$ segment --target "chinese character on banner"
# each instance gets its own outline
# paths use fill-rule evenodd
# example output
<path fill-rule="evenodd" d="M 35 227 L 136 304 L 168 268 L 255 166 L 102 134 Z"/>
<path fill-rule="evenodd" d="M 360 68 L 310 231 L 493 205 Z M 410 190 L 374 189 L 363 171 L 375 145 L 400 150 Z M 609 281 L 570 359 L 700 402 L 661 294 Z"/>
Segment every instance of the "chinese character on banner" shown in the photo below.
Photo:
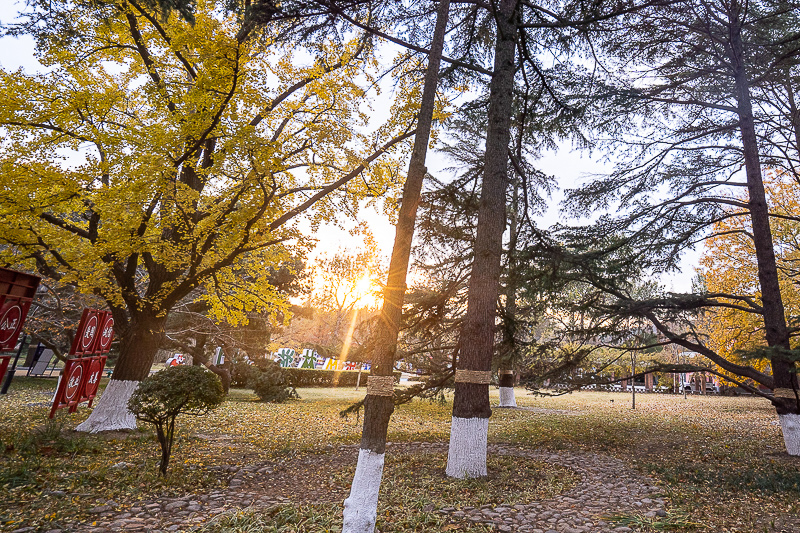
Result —
<path fill-rule="evenodd" d="M 358 363 L 353 361 L 348 361 L 346 362 L 345 363 L 345 370 L 357 370 L 357 367 Z"/>
<path fill-rule="evenodd" d="M 52 419 L 57 410 L 66 407 L 70 413 L 74 412 L 79 404 L 87 401 L 90 408 L 97 394 L 101 377 L 108 357 L 102 354 L 108 353 L 112 344 L 114 333 L 113 329 L 114 321 L 110 312 L 86 308 L 83 312 L 70 351 L 70 355 L 78 355 L 79 357 L 66 360 L 49 415 Z"/>
<path fill-rule="evenodd" d="M 107 355 L 100 356 L 76 358 L 67 360 L 54 398 L 49 417 L 53 418 L 56 410 L 67 407 L 70 413 L 75 412 L 79 404 L 87 401 L 90 408 L 98 392 L 99 384 L 106 363 Z"/>
<path fill-rule="evenodd" d="M 84 367 L 86 375 L 84 388 L 82 390 L 81 396 L 78 402 L 88 401 L 88 407 L 91 407 L 94 399 L 96 397 L 102 375 L 106 361 L 107 356 L 103 355 L 89 358 Z"/>
<path fill-rule="evenodd" d="M 92 353 L 103 354 L 108 353 L 110 350 L 114 335 L 114 320 L 110 311 L 98 311 L 98 329 L 95 338 L 97 340 Z"/>
<path fill-rule="evenodd" d="M 281 348 L 275 355 L 278 362 L 280 366 L 286 368 L 295 366 L 294 365 L 295 350 L 288 348 Z"/>
<path fill-rule="evenodd" d="M 93 353 L 96 343 L 98 334 L 101 326 L 100 322 L 104 314 L 103 312 L 95 309 L 84 308 L 70 351 L 70 355 L 81 355 Z"/>
<path fill-rule="evenodd" d="M 315 350 L 311 349 L 304 349 L 302 353 L 300 364 L 300 368 L 314 369 L 315 367 L 318 355 Z"/>
<path fill-rule="evenodd" d="M 69 359 L 65 363 L 61 378 L 54 398 L 49 417 L 53 418 L 56 410 L 66 407 L 68 407 L 70 413 L 74 412 L 78 403 L 80 388 L 83 383 L 84 369 L 80 359 Z"/>
<path fill-rule="evenodd" d="M 12 351 L 15 347 L 20 334 L 39 283 L 39 277 L 3 268 L 0 268 L 0 352 Z"/>

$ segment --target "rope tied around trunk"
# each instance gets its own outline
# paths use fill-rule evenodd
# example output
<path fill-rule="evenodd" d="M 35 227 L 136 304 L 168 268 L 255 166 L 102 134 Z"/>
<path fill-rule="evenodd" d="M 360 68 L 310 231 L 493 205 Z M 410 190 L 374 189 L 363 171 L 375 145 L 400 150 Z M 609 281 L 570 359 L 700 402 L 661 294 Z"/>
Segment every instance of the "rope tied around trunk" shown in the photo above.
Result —
<path fill-rule="evenodd" d="M 380 396 L 393 396 L 394 378 L 393 376 L 373 376 L 371 375 L 367 377 L 367 395 Z"/>
<path fill-rule="evenodd" d="M 773 392 L 774 398 L 782 398 L 797 399 L 796 393 L 793 389 L 789 388 L 776 388 Z"/>
<path fill-rule="evenodd" d="M 481 371 L 457 369 L 455 375 L 455 382 L 457 383 L 490 384 L 492 375 L 491 371 Z"/>

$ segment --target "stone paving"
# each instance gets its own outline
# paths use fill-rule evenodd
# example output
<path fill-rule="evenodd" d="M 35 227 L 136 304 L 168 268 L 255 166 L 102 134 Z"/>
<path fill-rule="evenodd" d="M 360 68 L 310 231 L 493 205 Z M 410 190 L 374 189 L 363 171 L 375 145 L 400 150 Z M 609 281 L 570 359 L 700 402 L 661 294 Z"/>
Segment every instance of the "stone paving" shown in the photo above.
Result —
<path fill-rule="evenodd" d="M 608 456 L 583 452 L 527 450 L 505 445 L 489 445 L 489 454 L 512 455 L 569 467 L 581 476 L 581 480 L 575 488 L 551 499 L 510 506 L 485 505 L 479 508 L 445 507 L 437 511 L 457 520 L 493 525 L 497 531 L 528 533 L 628 533 L 636 530 L 610 524 L 603 519 L 608 516 L 637 514 L 650 517 L 665 516 L 665 501 L 657 497 L 659 490 L 652 480 L 630 470 L 622 461 Z M 204 494 L 192 494 L 184 497 L 142 502 L 122 512 L 116 510 L 118 503 L 109 501 L 89 510 L 98 517 L 93 523 L 75 524 L 64 530 L 52 530 L 47 533 L 65 533 L 70 530 L 97 533 L 111 531 L 161 532 L 190 531 L 219 514 L 238 508 L 266 509 L 277 505 L 293 503 L 290 499 L 269 494 L 266 487 L 255 486 L 247 481 L 271 474 L 275 466 L 272 462 L 252 465 L 217 467 L 233 474 L 228 489 Z M 387 453 L 419 451 L 446 452 L 447 443 L 404 443 L 388 445 Z M 355 461 L 358 446 L 341 446 L 336 452 Z M 17 533 L 24 533 L 28 528 L 21 528 Z"/>

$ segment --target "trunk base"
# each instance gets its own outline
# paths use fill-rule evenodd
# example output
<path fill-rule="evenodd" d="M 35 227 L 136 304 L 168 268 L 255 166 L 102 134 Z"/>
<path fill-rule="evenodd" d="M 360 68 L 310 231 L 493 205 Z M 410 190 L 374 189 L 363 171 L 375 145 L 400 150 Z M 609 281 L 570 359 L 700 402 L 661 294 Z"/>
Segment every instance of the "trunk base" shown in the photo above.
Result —
<path fill-rule="evenodd" d="M 87 420 L 76 427 L 76 431 L 95 433 L 103 431 L 118 430 L 129 430 L 136 429 L 136 420 L 132 413 L 128 410 L 127 403 L 132 394 L 139 385 L 139 381 L 127 380 L 117 380 L 111 379 L 96 405 Z"/>
<path fill-rule="evenodd" d="M 376 521 L 378 499 L 384 464 L 385 453 L 376 453 L 367 449 L 360 449 L 356 470 L 351 488 L 350 496 L 344 501 L 343 522 L 342 533 L 373 533 Z"/>
<path fill-rule="evenodd" d="M 499 407 L 517 407 L 515 399 L 514 387 L 502 387 L 502 385 L 499 389 L 499 396 L 500 400 Z"/>
<path fill-rule="evenodd" d="M 462 418 L 453 416 L 452 421 L 446 473 L 447 476 L 461 479 L 483 477 L 487 475 L 486 459 L 487 449 L 488 428 L 489 418 Z"/>
<path fill-rule="evenodd" d="M 800 456 L 800 414 L 781 414 L 779 417 L 786 449 L 789 455 L 796 456 Z"/>

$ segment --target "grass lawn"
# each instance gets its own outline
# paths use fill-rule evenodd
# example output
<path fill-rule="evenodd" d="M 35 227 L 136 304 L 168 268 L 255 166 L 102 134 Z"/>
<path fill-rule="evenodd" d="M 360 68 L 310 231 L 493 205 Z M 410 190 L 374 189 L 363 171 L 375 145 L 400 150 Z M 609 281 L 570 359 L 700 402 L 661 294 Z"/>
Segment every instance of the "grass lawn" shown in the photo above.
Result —
<path fill-rule="evenodd" d="M 340 419 L 338 412 L 365 393 L 348 389 L 298 389 L 302 399 L 278 405 L 260 403 L 250 390 L 233 390 L 228 400 L 209 417 L 180 417 L 169 477 L 162 479 L 157 475 L 158 445 L 149 426 L 128 434 L 86 435 L 69 431 L 89 415 L 84 405 L 73 416 L 61 411 L 53 422 L 46 420 L 56 380 L 16 378 L 8 395 L 0 399 L 0 529 L 7 531 L 31 525 L 45 532 L 66 516 L 92 519 L 85 511 L 102 501 L 113 500 L 122 508 L 143 500 L 226 488 L 230 475 L 215 467 L 283 460 L 305 454 L 326 453 L 338 445 L 358 443 L 361 421 Z M 533 397 L 517 389 L 518 410 L 496 409 L 490 422 L 490 441 L 534 448 L 581 450 L 611 454 L 657 481 L 669 503 L 670 513 L 691 518 L 670 525 L 672 531 L 780 531 L 770 525 L 800 512 L 800 460 L 785 453 L 776 414 L 767 402 L 761 399 L 637 394 L 636 411 L 630 409 L 630 395 L 621 393 L 581 392 L 557 397 Z M 431 503 L 446 504 L 456 490 L 425 490 L 436 483 L 421 476 L 411 479 L 390 478 L 382 496 L 408 516 L 385 531 L 437 531 L 436 517 L 412 518 Z M 390 442 L 448 440 L 451 404 L 414 402 L 396 409 L 389 431 Z M 529 494 L 519 486 L 520 497 L 542 497 L 564 480 L 564 473 L 549 472 L 547 465 L 516 465 L 501 461 L 493 467 L 498 470 L 522 468 L 538 469 L 523 475 L 544 480 Z M 320 524 L 335 522 L 339 507 L 322 510 L 281 509 L 269 522 L 309 520 L 309 513 L 321 513 Z M 408 500 L 409 494 L 426 493 L 425 499 Z M 254 524 L 264 517 L 243 516 Z M 494 498 L 488 485 L 482 498 Z M 494 405 L 498 402 L 496 388 L 491 393 Z M 341 483 L 351 474 L 345 471 Z"/>

